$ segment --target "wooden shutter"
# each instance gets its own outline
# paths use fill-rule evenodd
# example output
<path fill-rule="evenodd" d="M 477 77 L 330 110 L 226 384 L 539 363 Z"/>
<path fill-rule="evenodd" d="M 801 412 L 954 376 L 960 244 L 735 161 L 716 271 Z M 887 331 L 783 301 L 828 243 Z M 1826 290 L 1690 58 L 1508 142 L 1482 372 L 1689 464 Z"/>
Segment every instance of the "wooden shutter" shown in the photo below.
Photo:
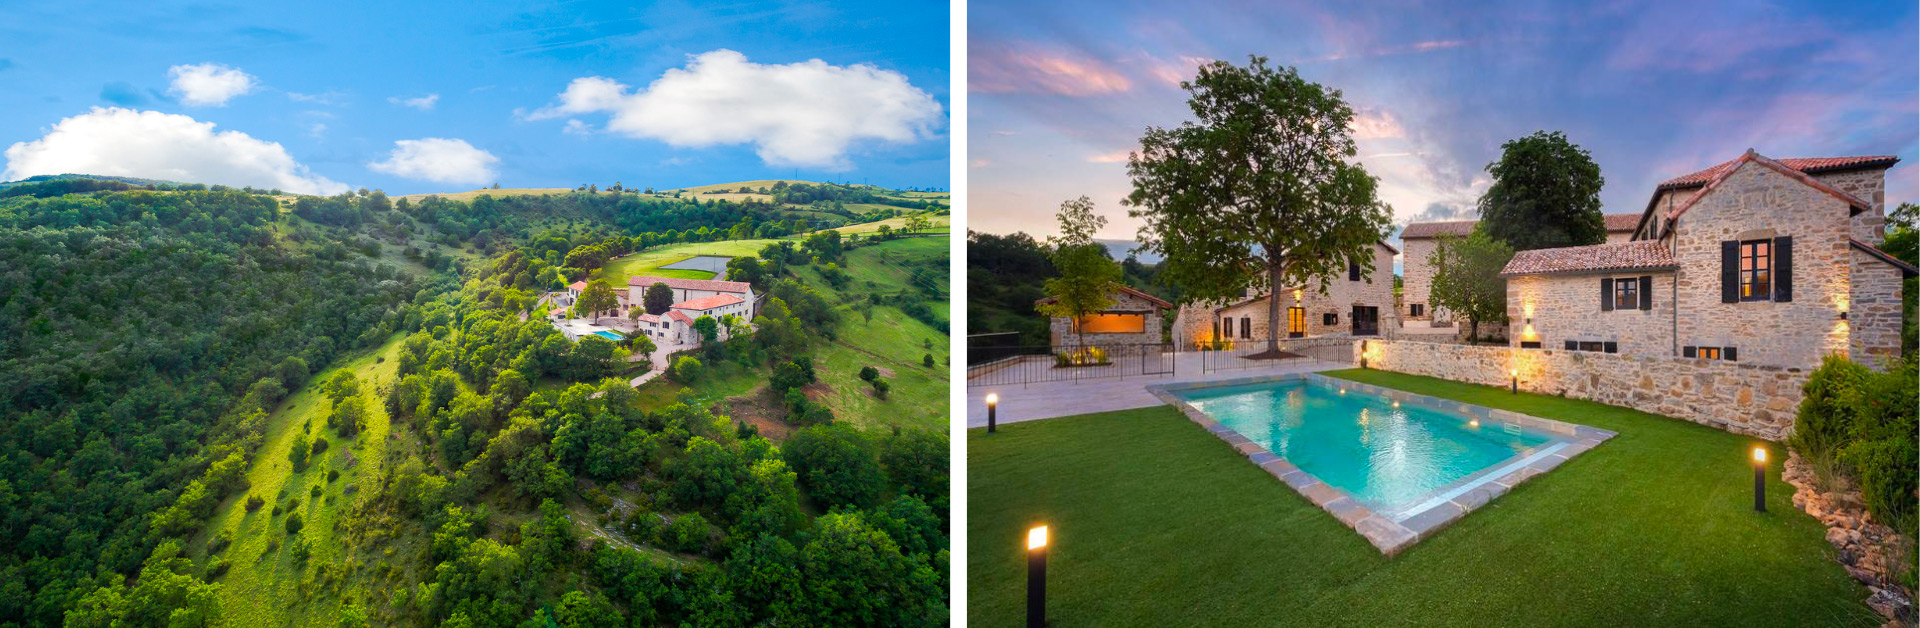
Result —
<path fill-rule="evenodd" d="M 1683 347 L 1682 354 L 1683 358 L 1697 358 L 1697 351 L 1695 346 L 1687 346 Z"/>
<path fill-rule="evenodd" d="M 1734 347 L 1722 347 L 1722 358 L 1728 361 L 1737 361 L 1737 349 Z"/>
<path fill-rule="evenodd" d="M 1251 339 L 1251 321 L 1250 317 L 1242 317 L 1241 322 L 1241 337 L 1244 339 Z"/>
<path fill-rule="evenodd" d="M 1652 276 L 1642 276 L 1638 278 L 1639 305 L 1639 309 L 1644 310 L 1651 310 L 1652 306 Z"/>
<path fill-rule="evenodd" d="M 1734 303 L 1739 302 L 1739 241 L 1722 241 L 1721 246 L 1721 299 L 1723 303 Z"/>
<path fill-rule="evenodd" d="M 1614 308 L 1613 298 L 1614 286 L 1614 279 L 1610 278 L 1603 278 L 1600 285 L 1601 295 L 1601 311 L 1612 311 Z"/>
<path fill-rule="evenodd" d="M 1792 301 L 1792 283 L 1793 275 L 1792 252 L 1792 236 L 1780 236 L 1773 239 L 1771 268 L 1773 289 L 1773 301 L 1788 302 Z"/>

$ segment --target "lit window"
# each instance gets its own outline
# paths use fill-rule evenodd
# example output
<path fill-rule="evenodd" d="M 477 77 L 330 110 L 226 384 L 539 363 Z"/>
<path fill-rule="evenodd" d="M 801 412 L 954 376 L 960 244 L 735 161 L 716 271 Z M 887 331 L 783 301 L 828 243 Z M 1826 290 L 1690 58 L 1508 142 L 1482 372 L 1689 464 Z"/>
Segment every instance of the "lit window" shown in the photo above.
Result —
<path fill-rule="evenodd" d="M 1639 308 L 1638 281 L 1632 277 L 1623 279 L 1617 279 L 1613 282 L 1614 290 L 1614 310 L 1630 310 Z"/>
<path fill-rule="evenodd" d="M 1743 241 L 1739 245 L 1739 261 L 1740 301 L 1762 301 L 1771 299 L 1771 262 L 1772 244 L 1770 240 Z"/>

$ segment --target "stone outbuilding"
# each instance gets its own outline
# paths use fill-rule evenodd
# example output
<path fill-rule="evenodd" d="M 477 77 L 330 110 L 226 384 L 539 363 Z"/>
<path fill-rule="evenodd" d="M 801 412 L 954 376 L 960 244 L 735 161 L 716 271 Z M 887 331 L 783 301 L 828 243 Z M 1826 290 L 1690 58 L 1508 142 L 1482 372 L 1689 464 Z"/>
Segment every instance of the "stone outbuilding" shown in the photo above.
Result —
<path fill-rule="evenodd" d="M 1163 313 L 1173 308 L 1171 303 L 1147 293 L 1124 285 L 1116 285 L 1110 296 L 1113 302 L 1108 308 L 1075 321 L 1067 317 L 1052 317 L 1050 329 L 1051 346 L 1057 351 L 1079 346 L 1102 347 L 1112 353 L 1119 348 L 1163 344 Z M 1055 299 L 1048 297 L 1036 301 L 1035 306 L 1053 303 Z"/>
<path fill-rule="evenodd" d="M 1276 328 L 1282 339 L 1293 339 L 1338 336 L 1389 336 L 1399 327 L 1393 292 L 1393 259 L 1400 251 L 1384 242 L 1376 242 L 1372 249 L 1372 269 L 1368 271 L 1355 261 L 1349 261 L 1346 271 L 1313 286 L 1293 286 L 1280 290 L 1282 324 L 1275 326 L 1269 320 L 1268 295 L 1249 290 L 1244 299 L 1228 303 L 1198 303 L 1181 306 L 1174 325 L 1175 340 L 1182 350 L 1192 350 L 1229 342 L 1239 346 L 1265 342 Z"/>
<path fill-rule="evenodd" d="M 1902 280 L 1917 270 L 1877 248 L 1884 238 L 1884 172 L 1898 160 L 1889 156 L 1773 160 L 1751 150 L 1735 159 L 1658 185 L 1629 242 L 1519 252 L 1506 267 L 1511 344 L 1520 347 L 1733 361 L 1790 368 L 1812 368 L 1826 355 L 1837 354 L 1870 365 L 1899 354 Z"/>

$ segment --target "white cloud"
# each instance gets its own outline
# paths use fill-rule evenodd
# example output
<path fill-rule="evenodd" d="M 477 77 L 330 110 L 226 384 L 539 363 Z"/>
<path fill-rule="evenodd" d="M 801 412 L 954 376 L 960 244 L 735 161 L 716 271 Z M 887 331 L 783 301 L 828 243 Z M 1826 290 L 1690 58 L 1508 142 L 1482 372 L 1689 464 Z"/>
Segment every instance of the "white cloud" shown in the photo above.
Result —
<path fill-rule="evenodd" d="M 494 167 L 500 160 L 489 152 L 474 147 L 463 140 L 444 138 L 423 138 L 416 140 L 399 140 L 386 161 L 369 163 L 368 167 L 373 170 L 406 178 L 443 183 L 481 184 L 499 178 Z"/>
<path fill-rule="evenodd" d="M 1123 149 L 1101 154 L 1089 155 L 1086 160 L 1091 163 L 1124 163 L 1128 162 L 1131 151 L 1127 149 Z"/>
<path fill-rule="evenodd" d="M 259 84 L 256 78 L 238 69 L 212 63 L 193 65 L 177 65 L 170 68 L 168 73 L 171 78 L 171 92 L 180 95 L 183 103 L 192 106 L 223 106 L 233 98 L 250 92 Z"/>
<path fill-rule="evenodd" d="M 61 120 L 38 141 L 14 143 L 5 153 L 7 168 L 0 180 L 17 180 L 31 175 L 73 173 L 141 177 L 186 182 L 276 188 L 303 194 L 333 194 L 345 191 L 349 186 L 314 174 L 292 158 L 280 144 L 256 139 L 238 131 L 215 132 L 212 122 L 200 122 L 186 115 L 128 109 L 95 107 L 90 112 Z"/>
<path fill-rule="evenodd" d="M 1406 137 L 1405 129 L 1394 115 L 1385 109 L 1374 108 L 1358 110 L 1351 122 L 1350 127 L 1356 139 L 1389 139 Z"/>
<path fill-rule="evenodd" d="M 439 97 L 438 93 L 434 93 L 423 97 L 409 98 L 392 97 L 388 98 L 388 102 L 398 105 L 414 108 L 423 111 L 429 111 L 433 109 Z"/>
<path fill-rule="evenodd" d="M 312 123 L 309 127 L 309 136 L 316 138 L 323 138 L 324 134 L 328 127 L 323 123 Z"/>
<path fill-rule="evenodd" d="M 562 131 L 563 133 L 579 135 L 590 135 L 593 131 L 591 125 L 586 124 L 576 119 L 569 119 Z"/>
<path fill-rule="evenodd" d="M 534 111 L 526 118 L 536 120 L 600 112 L 611 114 L 604 130 L 629 137 L 658 140 L 677 147 L 703 148 L 718 145 L 753 144 L 762 160 L 772 165 L 844 169 L 852 167 L 845 156 L 856 142 L 873 140 L 901 144 L 931 137 L 945 121 L 943 108 L 930 94 L 909 84 L 905 75 L 864 64 L 834 66 L 817 59 L 785 65 L 756 64 L 737 52 L 723 49 L 692 56 L 687 68 L 670 69 L 645 88 L 629 93 L 629 87 L 606 77 L 576 78 L 558 98 L 559 104 Z"/>

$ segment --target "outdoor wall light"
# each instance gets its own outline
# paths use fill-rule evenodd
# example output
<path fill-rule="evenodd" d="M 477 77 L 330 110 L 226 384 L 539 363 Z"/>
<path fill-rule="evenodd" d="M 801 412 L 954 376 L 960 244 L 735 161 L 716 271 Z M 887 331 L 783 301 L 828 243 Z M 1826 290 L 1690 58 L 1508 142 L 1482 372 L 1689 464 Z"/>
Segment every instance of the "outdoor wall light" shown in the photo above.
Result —
<path fill-rule="evenodd" d="M 1754 511 L 1762 513 L 1766 512 L 1765 505 L 1765 473 L 1767 450 L 1762 446 L 1756 446 L 1753 450 L 1752 457 L 1754 469 Z"/>
<path fill-rule="evenodd" d="M 1362 339 L 1360 347 L 1360 356 L 1359 367 L 1363 369 L 1368 369 L 1368 341 Z"/>
<path fill-rule="evenodd" d="M 997 426 L 997 406 L 998 398 L 997 393 L 988 393 L 985 398 L 985 402 L 987 410 L 987 433 L 995 433 Z"/>
<path fill-rule="evenodd" d="M 1029 530 L 1027 536 L 1028 565 L 1027 620 L 1027 628 L 1042 628 L 1046 624 L 1045 601 L 1045 587 L 1047 552 L 1049 530 L 1047 526 L 1041 525 Z"/>
<path fill-rule="evenodd" d="M 1838 319 L 1844 321 L 1849 319 L 1849 312 L 1843 310 L 1838 313 Z"/>
<path fill-rule="evenodd" d="M 1511 394 L 1517 394 L 1517 390 L 1518 374 L 1517 369 L 1511 369 L 1509 370 L 1511 385 Z"/>

